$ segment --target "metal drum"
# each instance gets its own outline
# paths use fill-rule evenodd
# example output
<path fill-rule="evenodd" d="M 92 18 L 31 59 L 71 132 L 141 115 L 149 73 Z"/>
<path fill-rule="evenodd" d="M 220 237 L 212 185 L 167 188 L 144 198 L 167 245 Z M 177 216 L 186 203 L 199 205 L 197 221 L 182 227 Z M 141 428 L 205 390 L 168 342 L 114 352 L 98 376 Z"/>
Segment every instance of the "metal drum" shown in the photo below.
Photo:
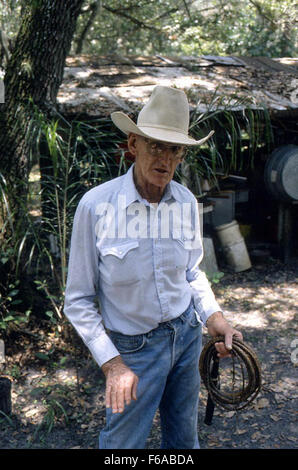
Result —
<path fill-rule="evenodd" d="M 283 201 L 291 201 L 298 200 L 298 146 L 290 144 L 282 146 L 273 151 L 266 163 L 264 173 L 264 178 L 266 187 L 269 192 L 275 199 Z"/>

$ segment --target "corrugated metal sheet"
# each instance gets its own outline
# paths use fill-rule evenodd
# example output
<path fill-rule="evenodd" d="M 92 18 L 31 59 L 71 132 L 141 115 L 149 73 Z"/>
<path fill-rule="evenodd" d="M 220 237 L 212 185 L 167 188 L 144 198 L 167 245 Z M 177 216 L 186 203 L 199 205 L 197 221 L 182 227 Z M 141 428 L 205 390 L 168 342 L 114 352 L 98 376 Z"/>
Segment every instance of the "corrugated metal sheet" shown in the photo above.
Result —
<path fill-rule="evenodd" d="M 211 101 L 216 96 L 226 99 L 231 106 L 235 100 L 235 107 L 239 105 L 237 98 L 248 100 L 256 107 L 265 105 L 271 113 L 298 115 L 298 60 L 289 58 L 273 59 L 265 57 L 223 57 L 213 56 L 191 57 L 170 57 L 156 56 L 152 57 L 134 56 L 129 57 L 111 56 L 100 57 L 79 56 L 68 58 L 64 72 L 64 79 L 58 95 L 58 103 L 63 114 L 86 114 L 92 116 L 104 116 L 121 109 L 132 114 L 141 107 L 150 95 L 155 85 L 173 86 L 183 89 L 187 92 L 191 106 L 203 112 L 208 109 Z"/>

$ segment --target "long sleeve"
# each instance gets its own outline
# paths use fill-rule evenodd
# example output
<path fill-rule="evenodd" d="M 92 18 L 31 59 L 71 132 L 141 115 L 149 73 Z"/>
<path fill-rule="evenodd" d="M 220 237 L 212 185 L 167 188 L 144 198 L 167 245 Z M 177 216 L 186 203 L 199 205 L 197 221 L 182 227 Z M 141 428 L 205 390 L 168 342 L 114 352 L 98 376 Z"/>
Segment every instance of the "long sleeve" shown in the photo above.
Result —
<path fill-rule="evenodd" d="M 186 273 L 186 278 L 191 287 L 195 308 L 203 323 L 206 324 L 207 319 L 214 313 L 222 310 L 216 300 L 215 297 L 205 273 L 199 269 L 199 265 L 203 257 L 203 247 L 200 230 L 198 205 L 196 202 L 195 213 L 196 239 L 194 244 L 194 248 L 191 250 L 189 260 L 188 267 Z"/>
<path fill-rule="evenodd" d="M 201 271 L 198 267 L 187 271 L 187 279 L 190 284 L 192 291 L 195 308 L 200 316 L 203 323 L 206 324 L 207 319 L 214 313 L 222 310 L 216 300 L 205 273 Z"/>
<path fill-rule="evenodd" d="M 72 233 L 65 299 L 64 313 L 72 324 L 90 351 L 96 361 L 100 366 L 106 362 L 119 354 L 106 332 L 103 324 L 102 317 L 96 304 L 99 279 L 98 262 L 98 256 L 96 248 L 95 219 L 92 209 L 85 204 L 83 198 L 79 204 L 75 214 Z"/>

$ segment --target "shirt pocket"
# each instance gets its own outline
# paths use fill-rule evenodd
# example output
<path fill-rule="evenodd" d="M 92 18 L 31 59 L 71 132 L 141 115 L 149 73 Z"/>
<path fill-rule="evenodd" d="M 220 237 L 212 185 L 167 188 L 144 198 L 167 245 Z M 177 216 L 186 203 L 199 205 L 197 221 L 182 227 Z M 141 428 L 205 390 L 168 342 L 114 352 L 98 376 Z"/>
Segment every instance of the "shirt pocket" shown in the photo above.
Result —
<path fill-rule="evenodd" d="M 128 285 L 140 281 L 140 272 L 138 260 L 139 252 L 139 242 L 135 240 L 135 241 L 126 242 L 122 244 L 115 244 L 101 247 L 100 252 L 100 259 L 99 266 L 100 274 L 105 282 L 113 286 Z"/>
<path fill-rule="evenodd" d="M 186 270 L 188 265 L 191 247 L 191 246 L 187 240 L 183 238 L 173 238 L 172 243 L 172 248 L 171 252 L 170 257 L 171 262 L 175 269 L 181 269 Z"/>

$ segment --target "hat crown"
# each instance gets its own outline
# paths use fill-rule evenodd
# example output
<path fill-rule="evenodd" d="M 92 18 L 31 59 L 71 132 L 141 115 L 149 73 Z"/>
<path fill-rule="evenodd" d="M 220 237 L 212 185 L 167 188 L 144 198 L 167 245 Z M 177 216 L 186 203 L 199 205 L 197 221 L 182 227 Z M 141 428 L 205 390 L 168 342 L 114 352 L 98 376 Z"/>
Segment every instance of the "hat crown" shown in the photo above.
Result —
<path fill-rule="evenodd" d="M 150 98 L 139 114 L 137 122 L 137 125 L 141 127 L 157 127 L 180 130 L 180 132 L 187 134 L 189 125 L 189 105 L 185 93 L 181 90 L 176 89 L 163 86 L 156 86 L 154 89 Z"/>
<path fill-rule="evenodd" d="M 159 85 L 154 88 L 150 98 L 138 115 L 137 125 L 129 116 L 120 111 L 112 112 L 111 117 L 114 124 L 123 132 L 127 135 L 134 134 L 147 138 L 169 143 L 189 146 L 200 145 L 210 138 L 214 131 L 209 132 L 209 134 L 198 141 L 188 135 L 188 131 L 190 118 L 190 113 L 188 101 L 184 91 L 174 88 Z"/>

